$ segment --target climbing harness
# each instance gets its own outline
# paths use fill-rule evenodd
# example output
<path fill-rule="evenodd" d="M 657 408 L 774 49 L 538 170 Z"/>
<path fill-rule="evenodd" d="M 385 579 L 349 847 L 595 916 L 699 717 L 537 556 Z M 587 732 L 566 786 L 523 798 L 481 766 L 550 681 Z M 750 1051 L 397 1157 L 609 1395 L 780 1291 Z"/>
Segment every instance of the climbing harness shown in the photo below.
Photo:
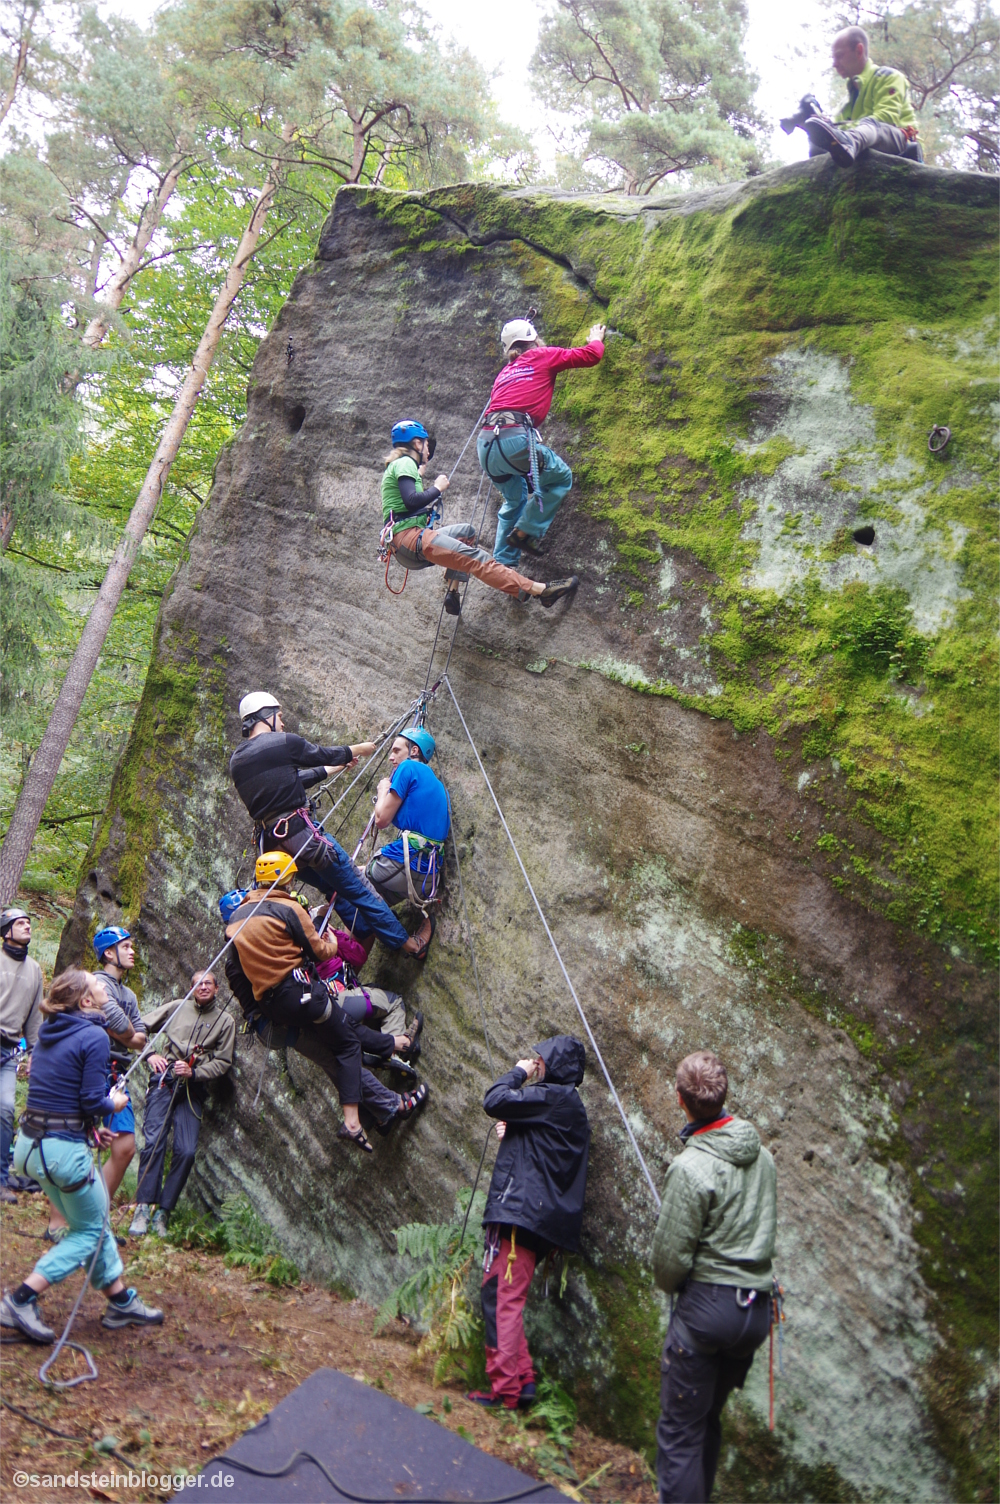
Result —
<path fill-rule="evenodd" d="M 420 835 L 411 831 L 403 830 L 402 837 L 408 898 L 411 904 L 427 917 L 428 908 L 438 900 L 439 876 L 438 860 L 445 842 Z M 431 892 L 422 899 L 418 897 L 413 881 L 410 860 L 410 843 L 418 853 L 425 851 L 429 852 L 427 873 L 422 887 L 426 889 L 426 876 L 431 879 Z"/>
<path fill-rule="evenodd" d="M 528 479 L 539 510 L 543 511 L 537 454 L 539 435 L 530 414 L 511 411 L 488 413 L 484 432 L 492 431 L 493 437 L 489 440 L 483 460 L 484 470 L 494 484 L 504 482 L 517 476 Z M 498 451 L 503 466 L 499 470 L 494 467 L 493 458 L 494 448 Z M 504 447 L 505 443 L 515 443 L 513 451 Z"/>
<path fill-rule="evenodd" d="M 769 1334 L 769 1430 L 774 1431 L 774 1364 L 775 1330 L 777 1328 L 778 1346 L 778 1360 L 779 1374 L 783 1377 L 782 1325 L 785 1321 L 784 1302 L 784 1291 L 775 1275 L 772 1284 L 772 1290 L 770 1298 L 771 1318 Z"/>

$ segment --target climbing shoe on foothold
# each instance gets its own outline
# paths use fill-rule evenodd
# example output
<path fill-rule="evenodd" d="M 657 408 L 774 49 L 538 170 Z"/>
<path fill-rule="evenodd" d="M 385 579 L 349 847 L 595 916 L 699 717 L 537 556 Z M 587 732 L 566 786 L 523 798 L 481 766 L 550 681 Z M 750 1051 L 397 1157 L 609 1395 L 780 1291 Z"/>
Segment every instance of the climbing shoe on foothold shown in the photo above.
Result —
<path fill-rule="evenodd" d="M 402 1119 L 408 1118 L 420 1108 L 427 1099 L 429 1089 L 426 1083 L 422 1083 L 414 1093 L 402 1095 L 400 1106 L 397 1110 L 397 1116 Z"/>
<path fill-rule="evenodd" d="M 164 1315 L 161 1309 L 146 1306 L 132 1286 L 117 1297 L 109 1297 L 107 1306 L 101 1320 L 102 1327 L 109 1329 L 119 1329 L 131 1325 L 159 1325 L 163 1323 Z M 122 1295 L 128 1296 L 126 1300 L 122 1300 Z"/>
<path fill-rule="evenodd" d="M 159 1238 L 166 1239 L 168 1235 L 168 1212 L 162 1208 L 158 1208 L 153 1215 L 150 1224 L 150 1232 Z"/>
<path fill-rule="evenodd" d="M 519 1409 L 527 1409 L 532 1407 L 536 1401 L 536 1385 L 533 1381 L 522 1386 L 517 1403 Z"/>
<path fill-rule="evenodd" d="M 151 1204 L 138 1203 L 134 1215 L 128 1230 L 129 1237 L 140 1237 L 145 1236 L 149 1229 L 150 1218 L 153 1208 Z"/>
<path fill-rule="evenodd" d="M 394 1053 L 389 1059 L 380 1063 L 399 1073 L 409 1080 L 417 1080 L 417 1072 L 413 1065 Z"/>
<path fill-rule="evenodd" d="M 344 1123 L 338 1131 L 338 1138 L 350 1142 L 366 1154 L 374 1153 L 373 1148 L 363 1128 L 359 1128 L 358 1133 L 352 1133 Z"/>
<path fill-rule="evenodd" d="M 402 953 L 419 960 L 425 959 L 435 930 L 435 924 L 433 918 L 428 915 L 415 933 L 413 933 L 407 940 L 401 948 Z"/>
<path fill-rule="evenodd" d="M 820 117 L 815 117 L 806 121 L 803 128 L 813 146 L 822 151 L 827 151 L 838 165 L 844 167 L 852 166 L 865 143 L 855 137 L 854 133 L 847 131 Z"/>
<path fill-rule="evenodd" d="M 523 551 L 527 551 L 534 554 L 542 553 L 543 537 L 526 533 L 519 529 L 514 529 L 509 536 L 511 541 Z"/>
<path fill-rule="evenodd" d="M 55 1332 L 46 1326 L 42 1320 L 37 1300 L 33 1298 L 21 1304 L 15 1302 L 11 1294 L 5 1294 L 0 1302 L 0 1327 L 18 1330 L 31 1341 L 48 1344 L 54 1342 Z"/>
<path fill-rule="evenodd" d="M 574 594 L 580 583 L 576 575 L 564 579 L 548 583 L 543 591 L 536 598 L 543 607 L 549 608 L 558 600 Z"/>
<path fill-rule="evenodd" d="M 409 1047 L 398 1052 L 413 1065 L 419 1058 L 423 1049 L 419 1041 L 424 1022 L 423 1012 L 418 1010 L 411 1025 L 405 1031 L 410 1041 Z"/>
<path fill-rule="evenodd" d="M 446 593 L 444 600 L 444 610 L 446 614 L 457 618 L 461 613 L 461 598 L 457 588 L 451 588 Z"/>

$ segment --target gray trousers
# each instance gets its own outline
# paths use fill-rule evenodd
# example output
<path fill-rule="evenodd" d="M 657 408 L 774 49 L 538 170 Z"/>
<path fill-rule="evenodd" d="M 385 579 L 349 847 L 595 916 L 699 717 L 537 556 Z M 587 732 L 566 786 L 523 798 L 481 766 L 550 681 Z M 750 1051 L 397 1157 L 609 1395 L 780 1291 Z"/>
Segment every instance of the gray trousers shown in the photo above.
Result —
<path fill-rule="evenodd" d="M 372 1003 L 372 1024 L 382 1033 L 396 1035 L 406 1033 L 406 1013 L 404 1001 L 399 994 L 372 987 L 363 989 Z M 359 988 L 357 993 L 346 992 L 344 998 L 361 995 L 363 991 Z"/>
<path fill-rule="evenodd" d="M 378 855 L 369 863 L 365 874 L 376 891 L 391 908 L 408 899 L 409 895 L 404 863 Z M 432 874 L 415 872 L 411 870 L 414 889 L 420 899 L 428 898 L 431 888 Z"/>
<path fill-rule="evenodd" d="M 859 150 L 872 149 L 888 155 L 903 155 L 908 143 L 906 135 L 902 129 L 886 122 L 876 120 L 874 117 L 864 117 L 860 120 L 847 122 L 836 122 L 838 129 L 846 131 L 856 138 L 859 144 Z M 810 143 L 810 156 L 825 155 L 824 151 Z"/>

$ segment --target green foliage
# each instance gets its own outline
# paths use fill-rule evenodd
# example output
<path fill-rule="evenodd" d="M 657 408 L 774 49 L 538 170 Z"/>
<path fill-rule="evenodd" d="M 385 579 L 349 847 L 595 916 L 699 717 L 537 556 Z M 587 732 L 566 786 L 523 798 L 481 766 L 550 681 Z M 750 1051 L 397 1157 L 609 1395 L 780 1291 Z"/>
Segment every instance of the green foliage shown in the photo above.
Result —
<path fill-rule="evenodd" d="M 463 1188 L 456 1200 L 454 1221 L 443 1224 L 409 1224 L 395 1231 L 399 1255 L 416 1261 L 419 1267 L 386 1299 L 376 1316 L 375 1331 L 399 1316 L 413 1316 L 426 1327 L 420 1353 L 435 1355 L 434 1381 L 441 1384 L 453 1373 L 461 1374 L 468 1383 L 480 1382 L 484 1374 L 483 1325 L 477 1310 L 474 1274 L 484 1250 L 481 1222 L 486 1193 Z"/>
<path fill-rule="evenodd" d="M 567 1391 L 555 1379 L 543 1374 L 537 1382 L 536 1401 L 529 1413 L 527 1425 L 543 1427 L 551 1441 L 560 1448 L 571 1447 L 578 1416 L 576 1403 Z"/>
<path fill-rule="evenodd" d="M 245 1267 L 253 1274 L 278 1287 L 298 1285 L 300 1278 L 298 1269 L 282 1252 L 275 1232 L 259 1214 L 245 1195 L 233 1195 L 223 1201 L 221 1220 L 195 1213 L 193 1208 L 181 1206 L 172 1214 L 168 1227 L 168 1240 L 179 1247 L 224 1252 L 227 1267 Z"/>
<path fill-rule="evenodd" d="M 648 193 L 671 174 L 701 169 L 715 176 L 741 174 L 757 160 L 753 137 L 761 123 L 751 101 L 757 80 L 748 69 L 742 52 L 747 20 L 744 0 L 709 0 L 681 10 L 667 0 L 559 0 L 542 19 L 538 44 L 530 66 L 535 89 L 544 102 L 574 120 L 577 128 L 559 167 L 566 186 L 611 186 L 632 193 Z"/>

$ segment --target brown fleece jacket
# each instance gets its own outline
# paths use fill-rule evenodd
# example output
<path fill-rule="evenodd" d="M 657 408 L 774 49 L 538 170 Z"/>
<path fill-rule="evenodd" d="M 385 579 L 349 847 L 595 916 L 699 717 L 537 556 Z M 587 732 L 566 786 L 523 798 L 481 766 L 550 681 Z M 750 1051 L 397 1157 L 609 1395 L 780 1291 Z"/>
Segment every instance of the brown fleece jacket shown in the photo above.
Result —
<path fill-rule="evenodd" d="M 294 941 L 281 921 L 264 913 L 258 913 L 248 920 L 239 916 L 265 897 L 268 902 L 289 906 L 293 910 L 312 949 L 312 958 L 323 961 L 337 956 L 337 941 L 331 933 L 319 936 L 307 911 L 289 894 L 277 888 L 268 894 L 266 889 L 253 889 L 246 897 L 241 908 L 226 929 L 227 938 L 233 939 L 243 971 L 252 985 L 255 1000 L 259 1002 L 266 992 L 284 980 L 294 968 L 302 964 L 303 952 Z"/>

